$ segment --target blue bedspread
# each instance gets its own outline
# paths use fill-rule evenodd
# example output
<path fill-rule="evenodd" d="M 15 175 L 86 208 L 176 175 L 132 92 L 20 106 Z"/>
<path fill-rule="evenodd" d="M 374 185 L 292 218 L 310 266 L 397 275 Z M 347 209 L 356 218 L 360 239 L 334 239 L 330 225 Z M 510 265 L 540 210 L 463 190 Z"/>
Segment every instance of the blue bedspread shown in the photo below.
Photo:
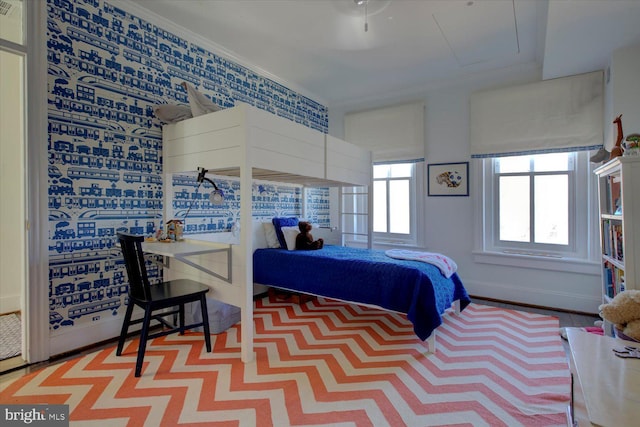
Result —
<path fill-rule="evenodd" d="M 386 309 L 406 313 L 413 324 L 415 333 L 420 339 L 425 340 L 442 322 L 441 315 L 456 300 L 460 300 L 462 310 L 470 303 L 469 297 L 457 274 L 453 274 L 449 279 L 445 278 L 437 267 L 418 261 L 403 260 L 390 258 L 381 250 L 373 250 L 327 245 L 323 249 L 308 251 L 289 251 L 285 249 L 257 249 L 253 255 L 254 282 L 353 302 L 377 305 Z"/>

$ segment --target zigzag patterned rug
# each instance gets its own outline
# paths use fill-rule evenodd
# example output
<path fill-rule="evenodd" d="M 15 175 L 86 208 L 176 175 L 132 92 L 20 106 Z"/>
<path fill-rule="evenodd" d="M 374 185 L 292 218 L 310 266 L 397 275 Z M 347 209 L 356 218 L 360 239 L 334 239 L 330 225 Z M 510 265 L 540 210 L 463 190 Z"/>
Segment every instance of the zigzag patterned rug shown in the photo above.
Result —
<path fill-rule="evenodd" d="M 472 304 L 458 316 L 448 313 L 437 333 L 437 353 L 428 353 L 426 344 L 416 339 L 406 316 L 324 299 L 296 305 L 264 298 L 255 304 L 255 363 L 244 364 L 240 361 L 239 324 L 213 338 L 214 351 L 207 354 L 200 334 L 172 335 L 156 339 L 148 347 L 141 378 L 133 376 L 137 342 L 129 342 L 122 357 L 115 357 L 115 346 L 56 365 L 0 385 L 0 403 L 31 404 L 69 404 L 71 425 L 147 426 L 204 425 L 227 426 L 423 426 L 445 425 L 536 426 L 566 425 L 565 408 L 569 401 L 570 383 L 567 361 L 558 332 L 558 320 L 552 317 Z"/>

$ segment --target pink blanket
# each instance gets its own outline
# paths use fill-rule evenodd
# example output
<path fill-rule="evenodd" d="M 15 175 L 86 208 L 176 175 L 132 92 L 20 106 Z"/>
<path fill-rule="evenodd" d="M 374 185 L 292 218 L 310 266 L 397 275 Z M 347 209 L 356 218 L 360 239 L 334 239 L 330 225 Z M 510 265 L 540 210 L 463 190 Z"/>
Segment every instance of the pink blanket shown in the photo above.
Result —
<path fill-rule="evenodd" d="M 457 270 L 457 264 L 450 258 L 444 255 L 437 253 L 424 252 L 399 249 L 391 249 L 384 252 L 390 258 L 420 261 L 434 265 L 439 268 L 442 273 L 446 278 L 450 278 Z"/>

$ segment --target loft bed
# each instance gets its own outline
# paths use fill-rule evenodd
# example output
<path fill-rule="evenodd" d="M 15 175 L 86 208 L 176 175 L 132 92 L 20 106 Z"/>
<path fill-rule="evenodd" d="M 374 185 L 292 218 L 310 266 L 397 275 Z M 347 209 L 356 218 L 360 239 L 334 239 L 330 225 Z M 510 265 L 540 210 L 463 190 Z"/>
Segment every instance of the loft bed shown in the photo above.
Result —
<path fill-rule="evenodd" d="M 163 126 L 163 145 L 164 173 L 168 176 L 175 173 L 195 173 L 198 167 L 206 168 L 210 174 L 240 178 L 240 238 L 231 245 L 231 280 L 227 282 L 187 266 L 172 266 L 168 274 L 186 275 L 211 285 L 214 299 L 241 308 L 241 357 L 243 362 L 253 361 L 253 314 L 254 274 L 253 255 L 255 250 L 264 247 L 252 215 L 252 180 L 261 180 L 295 184 L 310 187 L 371 186 L 371 153 L 357 146 L 243 103 L 239 103 L 235 107 Z M 165 218 L 172 218 L 171 205 L 171 188 L 165 188 Z M 189 239 L 216 240 L 218 232 L 204 236 L 188 235 Z M 430 334 L 430 350 L 435 348 L 435 334 Z M 200 263 L 217 263 L 211 260 L 200 259 Z"/>

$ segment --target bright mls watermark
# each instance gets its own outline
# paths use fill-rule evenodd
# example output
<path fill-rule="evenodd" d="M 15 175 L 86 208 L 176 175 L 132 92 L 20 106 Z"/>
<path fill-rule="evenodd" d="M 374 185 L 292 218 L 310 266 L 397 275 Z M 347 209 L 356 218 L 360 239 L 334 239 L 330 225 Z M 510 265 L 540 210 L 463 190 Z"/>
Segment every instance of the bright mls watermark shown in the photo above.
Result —
<path fill-rule="evenodd" d="M 69 405 L 0 405 L 0 421 L 3 421 L 2 426 L 15 426 L 22 425 L 56 427 L 69 426 Z"/>

